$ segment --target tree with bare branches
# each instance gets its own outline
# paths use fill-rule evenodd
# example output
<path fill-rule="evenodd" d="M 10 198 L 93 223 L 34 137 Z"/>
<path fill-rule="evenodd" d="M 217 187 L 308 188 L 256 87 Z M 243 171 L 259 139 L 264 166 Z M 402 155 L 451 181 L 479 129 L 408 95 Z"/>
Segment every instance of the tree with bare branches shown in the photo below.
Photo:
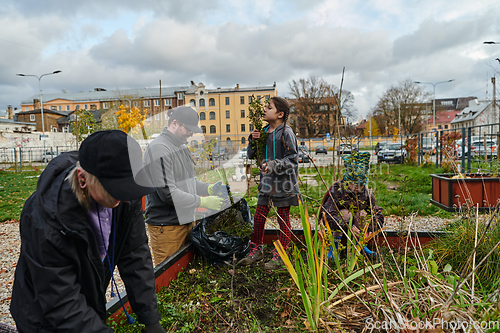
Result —
<path fill-rule="evenodd" d="M 314 137 L 323 136 L 327 133 L 335 133 L 336 124 L 337 120 L 343 129 L 346 124 L 346 119 L 352 119 L 355 111 L 353 106 L 354 98 L 350 91 L 344 91 L 340 95 L 340 89 L 334 85 L 329 84 L 323 79 L 312 76 L 306 79 L 293 80 L 289 84 L 289 88 L 293 99 L 290 101 L 292 105 L 291 119 L 290 124 L 295 131 L 306 137 Z M 339 95 L 341 96 L 339 101 Z"/>
<path fill-rule="evenodd" d="M 393 128 L 399 128 L 399 118 L 401 121 L 401 130 L 403 134 L 409 134 L 419 132 L 422 128 L 422 124 L 424 120 L 425 109 L 423 102 L 431 96 L 421 85 L 415 84 L 413 80 L 409 78 L 399 82 L 397 86 L 393 86 L 385 92 L 378 102 L 376 107 L 372 110 L 373 116 L 376 120 L 383 133 L 387 135 L 393 133 Z"/>

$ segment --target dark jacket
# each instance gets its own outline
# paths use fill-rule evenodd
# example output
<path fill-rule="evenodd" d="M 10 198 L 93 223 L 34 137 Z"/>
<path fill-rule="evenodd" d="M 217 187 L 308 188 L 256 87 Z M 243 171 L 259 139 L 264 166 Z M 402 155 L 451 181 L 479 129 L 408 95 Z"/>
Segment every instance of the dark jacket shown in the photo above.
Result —
<path fill-rule="evenodd" d="M 268 205 L 272 202 L 275 207 L 280 207 L 297 206 L 300 193 L 298 183 L 298 154 L 297 156 L 298 147 L 296 138 L 291 127 L 280 124 L 273 132 L 268 134 L 266 145 L 267 149 L 266 157 L 264 160 L 267 164 L 269 172 L 264 174 L 260 171 L 260 181 L 258 187 L 259 191 L 258 202 L 259 205 Z M 252 135 L 250 135 L 247 151 L 248 157 L 250 159 L 256 158 L 256 151 L 253 144 Z M 283 145 L 281 139 L 283 135 L 286 147 Z"/>
<path fill-rule="evenodd" d="M 150 174 L 156 191 L 146 196 L 146 223 L 153 225 L 173 225 L 186 224 L 194 221 L 195 213 L 195 209 L 199 207 L 200 203 L 200 195 L 204 196 L 208 195 L 208 188 L 209 184 L 199 181 L 196 177 L 190 151 L 183 141 L 170 132 L 167 128 L 164 128 L 161 134 L 149 144 L 144 156 L 144 165 Z"/>
<path fill-rule="evenodd" d="M 352 213 L 356 213 L 363 210 L 370 216 L 372 216 L 372 221 L 367 230 L 371 232 L 380 229 L 384 223 L 384 218 L 381 207 L 377 206 L 375 197 L 372 191 L 365 186 L 362 191 L 356 194 L 348 190 L 345 180 L 341 180 L 336 182 L 330 187 L 329 192 L 326 193 L 324 203 L 322 206 L 323 211 L 332 231 L 339 230 L 343 225 L 342 219 L 339 212 L 344 209 L 348 210 Z"/>
<path fill-rule="evenodd" d="M 39 178 L 36 190 L 25 203 L 20 220 L 21 250 L 15 274 L 10 310 L 20 332 L 112 332 L 111 328 L 106 326 L 106 301 L 105 292 L 111 278 L 109 266 L 102 263 L 94 234 L 86 220 L 86 212 L 70 188 L 70 183 L 64 180 L 77 161 L 78 152 L 64 153 L 52 161 Z M 130 202 L 122 202 L 116 209 L 116 226 L 115 241 L 110 237 L 109 252 L 111 256 L 114 251 L 115 262 L 126 287 L 131 306 L 142 323 L 151 324 L 160 321 L 156 300 L 154 271 L 142 214 L 141 200 Z"/>

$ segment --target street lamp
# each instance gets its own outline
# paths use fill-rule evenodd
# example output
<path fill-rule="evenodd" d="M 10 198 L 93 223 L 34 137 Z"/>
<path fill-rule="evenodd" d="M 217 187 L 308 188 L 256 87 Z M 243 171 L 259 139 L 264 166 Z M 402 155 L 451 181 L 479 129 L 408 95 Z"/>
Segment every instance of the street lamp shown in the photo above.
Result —
<path fill-rule="evenodd" d="M 45 140 L 45 132 L 44 123 L 43 106 L 42 95 L 41 82 L 41 78 L 44 76 L 56 74 L 61 72 L 60 70 L 56 70 L 55 72 L 43 74 L 39 76 L 35 75 L 21 74 L 23 73 L 17 74 L 15 75 L 20 76 L 26 77 L 29 76 L 35 77 L 38 79 L 39 83 L 39 96 L 41 113 L 42 123 L 42 140 Z"/>
<path fill-rule="evenodd" d="M 453 81 L 456 79 L 449 79 L 451 80 L 436 82 L 437 83 L 426 82 L 414 81 L 414 83 L 419 84 L 431 84 L 433 87 L 433 131 L 435 128 L 435 89 L 436 85 L 443 83 L 448 83 Z"/>

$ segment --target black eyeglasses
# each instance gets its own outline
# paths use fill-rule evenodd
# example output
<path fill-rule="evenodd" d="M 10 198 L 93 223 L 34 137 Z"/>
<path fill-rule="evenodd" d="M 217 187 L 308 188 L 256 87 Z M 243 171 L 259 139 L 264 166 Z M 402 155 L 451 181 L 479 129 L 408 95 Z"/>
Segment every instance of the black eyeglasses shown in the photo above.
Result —
<path fill-rule="evenodd" d="M 193 131 L 188 128 L 185 124 L 179 122 L 179 125 L 185 128 L 188 133 L 192 133 Z"/>

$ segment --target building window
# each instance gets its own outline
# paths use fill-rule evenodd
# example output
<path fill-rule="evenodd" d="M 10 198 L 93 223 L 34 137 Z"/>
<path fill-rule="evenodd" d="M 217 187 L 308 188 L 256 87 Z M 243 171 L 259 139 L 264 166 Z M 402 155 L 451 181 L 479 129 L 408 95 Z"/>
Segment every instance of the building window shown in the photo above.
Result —
<path fill-rule="evenodd" d="M 254 130 L 253 124 L 249 124 L 249 130 L 250 132 Z"/>
<path fill-rule="evenodd" d="M 226 132 L 229 133 L 230 131 L 230 124 L 226 124 Z"/>
<path fill-rule="evenodd" d="M 442 125 L 438 125 L 438 129 L 442 129 Z"/>
<path fill-rule="evenodd" d="M 209 106 L 215 106 L 215 99 L 214 98 L 210 98 L 209 101 Z"/>
<path fill-rule="evenodd" d="M 443 128 L 448 129 L 448 125 L 444 125 L 445 127 Z"/>
<path fill-rule="evenodd" d="M 70 106 L 68 105 L 66 105 L 66 111 L 70 111 Z"/>
<path fill-rule="evenodd" d="M 211 125 L 210 128 L 210 133 L 214 134 L 215 132 L 216 134 L 216 126 L 215 125 Z"/>
<path fill-rule="evenodd" d="M 245 118 L 245 110 L 241 110 L 240 112 L 240 116 L 241 118 Z"/>
<path fill-rule="evenodd" d="M 85 111 L 86 110 L 88 110 L 88 106 L 86 103 L 84 106 Z"/>
<path fill-rule="evenodd" d="M 50 109 L 56 111 L 57 110 L 57 106 L 51 106 Z"/>
<path fill-rule="evenodd" d="M 171 100 L 170 99 L 166 99 L 165 102 L 165 106 L 171 106 Z"/>
<path fill-rule="evenodd" d="M 103 109 L 109 109 L 109 103 L 108 102 L 104 102 L 103 105 Z"/>
<path fill-rule="evenodd" d="M 205 99 L 200 99 L 199 102 L 199 106 L 201 107 L 205 107 Z"/>
<path fill-rule="evenodd" d="M 245 132 L 245 126 L 246 128 L 245 124 L 241 124 L 241 132 Z"/>
<path fill-rule="evenodd" d="M 254 96 L 248 96 L 248 102 L 249 104 L 252 103 L 252 97 Z"/>
<path fill-rule="evenodd" d="M 201 126 L 202 132 L 202 133 L 206 133 L 206 126 Z"/>
<path fill-rule="evenodd" d="M 56 127 L 51 127 L 51 131 L 54 132 L 58 132 L 58 128 Z"/>
<path fill-rule="evenodd" d="M 75 109 L 77 110 L 80 110 L 80 106 L 78 105 L 77 104 Z"/>
<path fill-rule="evenodd" d="M 144 100 L 144 106 L 146 107 L 150 107 L 150 101 L 148 100 Z"/>
<path fill-rule="evenodd" d="M 230 105 L 230 98 L 229 97 L 225 97 L 225 105 Z"/>
<path fill-rule="evenodd" d="M 199 116 L 200 114 L 200 120 L 206 120 L 206 116 L 205 112 L 200 112 Z"/>
<path fill-rule="evenodd" d="M 30 121 L 35 121 L 35 114 L 30 114 Z"/>
<path fill-rule="evenodd" d="M 267 95 L 265 96 L 266 100 L 270 99 L 270 95 Z"/>
<path fill-rule="evenodd" d="M 62 111 L 62 107 L 60 104 L 58 107 L 58 111 Z"/>
<path fill-rule="evenodd" d="M 257 98 L 257 100 L 260 100 L 261 98 L 262 97 L 258 95 Z"/>
<path fill-rule="evenodd" d="M 215 111 L 214 113 L 213 111 L 209 113 L 209 119 L 211 120 L 215 120 Z"/>
<path fill-rule="evenodd" d="M 241 139 L 241 143 L 244 144 L 246 144 L 246 140 L 245 137 L 242 137 Z"/>
<path fill-rule="evenodd" d="M 195 99 L 191 99 L 190 101 L 190 105 L 191 107 L 195 107 L 196 106 Z"/>
<path fill-rule="evenodd" d="M 160 107 L 160 100 L 154 100 L 154 106 L 156 107 Z"/>
<path fill-rule="evenodd" d="M 240 96 L 240 104 L 244 104 L 245 102 L 245 97 L 244 96 Z"/>
<path fill-rule="evenodd" d="M 184 93 L 178 93 L 177 96 L 178 100 L 183 100 L 184 95 L 182 94 Z"/>
<path fill-rule="evenodd" d="M 226 115 L 226 119 L 229 119 L 230 117 L 230 111 L 228 110 L 227 109 L 225 113 Z"/>

